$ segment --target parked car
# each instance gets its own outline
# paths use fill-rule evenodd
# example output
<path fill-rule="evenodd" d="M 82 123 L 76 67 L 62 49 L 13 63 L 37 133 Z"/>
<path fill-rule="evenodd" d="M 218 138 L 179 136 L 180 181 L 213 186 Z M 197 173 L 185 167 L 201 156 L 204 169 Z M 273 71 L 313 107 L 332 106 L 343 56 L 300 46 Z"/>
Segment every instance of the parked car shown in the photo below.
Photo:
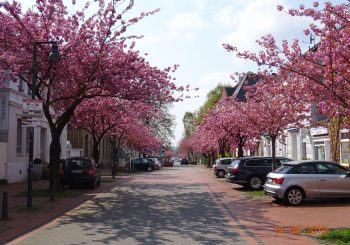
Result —
<path fill-rule="evenodd" d="M 228 168 L 232 162 L 233 162 L 235 158 L 220 158 L 215 161 L 215 163 L 212 168 L 214 172 L 214 173 L 217 177 L 221 178 L 225 177 L 226 173 L 228 172 Z"/>
<path fill-rule="evenodd" d="M 189 164 L 187 159 L 182 159 L 181 161 L 181 165 L 188 165 Z"/>
<path fill-rule="evenodd" d="M 151 172 L 152 171 L 155 169 L 156 169 L 156 165 L 154 161 L 152 159 L 146 158 L 137 158 L 133 160 L 132 163 L 135 170 L 139 170 Z"/>
<path fill-rule="evenodd" d="M 82 157 L 73 157 L 67 159 L 63 162 L 60 170 L 61 180 L 62 185 L 84 184 L 85 184 L 92 188 L 101 184 L 101 171 L 99 165 L 95 163 L 94 159 L 90 158 Z"/>
<path fill-rule="evenodd" d="M 338 164 L 332 162 L 318 161 L 296 161 L 285 164 L 267 175 L 267 181 L 264 187 L 265 193 L 273 197 L 277 200 L 284 200 L 293 205 L 298 205 L 306 198 L 333 197 L 350 197 L 350 172 L 345 168 Z"/>
<path fill-rule="evenodd" d="M 272 171 L 272 157 L 256 157 L 251 156 L 245 157 L 236 158 L 231 164 L 228 169 L 228 172 L 225 179 L 229 182 L 241 185 L 245 187 L 249 188 L 253 190 L 258 190 L 262 188 L 265 182 L 267 174 Z M 292 161 L 291 159 L 283 157 L 276 157 L 276 166 L 280 166 L 283 163 Z"/>
<path fill-rule="evenodd" d="M 152 159 L 150 160 L 154 161 L 155 165 L 155 169 L 158 170 L 160 170 L 163 166 L 162 162 L 161 162 L 160 158 L 156 157 L 149 157 L 146 159 Z"/>

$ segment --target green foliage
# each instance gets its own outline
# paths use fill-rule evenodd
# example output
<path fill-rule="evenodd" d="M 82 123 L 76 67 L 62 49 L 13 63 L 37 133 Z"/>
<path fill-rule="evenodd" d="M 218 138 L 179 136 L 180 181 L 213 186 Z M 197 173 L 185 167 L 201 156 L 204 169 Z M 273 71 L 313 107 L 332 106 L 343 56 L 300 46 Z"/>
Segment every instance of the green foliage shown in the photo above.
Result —
<path fill-rule="evenodd" d="M 322 240 L 324 240 L 333 244 L 343 245 L 348 244 L 350 244 L 350 228 L 342 228 L 338 229 L 330 230 L 325 234 L 324 234 L 319 238 Z"/>
<path fill-rule="evenodd" d="M 191 135 L 194 128 L 194 124 L 196 117 L 194 113 L 189 112 L 185 112 L 185 114 L 183 118 L 184 130 L 184 137 L 186 138 L 190 136 Z"/>
<path fill-rule="evenodd" d="M 201 123 L 204 117 L 208 112 L 208 110 L 212 109 L 214 107 L 221 97 L 222 91 L 224 87 L 224 85 L 219 84 L 219 85 L 209 92 L 207 96 L 207 99 L 204 104 L 199 110 L 197 114 L 197 122 L 198 124 Z"/>

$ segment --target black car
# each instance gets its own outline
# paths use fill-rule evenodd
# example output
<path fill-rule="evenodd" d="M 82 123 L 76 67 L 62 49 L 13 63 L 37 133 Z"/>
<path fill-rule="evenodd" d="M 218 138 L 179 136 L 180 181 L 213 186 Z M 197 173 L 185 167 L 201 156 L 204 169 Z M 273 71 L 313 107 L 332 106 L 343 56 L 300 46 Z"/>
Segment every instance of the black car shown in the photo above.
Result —
<path fill-rule="evenodd" d="M 101 184 L 101 171 L 99 165 L 95 163 L 94 159 L 85 157 L 73 157 L 65 160 L 62 164 L 60 172 L 62 185 L 85 184 L 92 188 Z"/>
<path fill-rule="evenodd" d="M 182 159 L 181 161 L 181 165 L 188 165 L 189 163 L 187 159 Z"/>
<path fill-rule="evenodd" d="M 132 161 L 133 168 L 136 170 L 148 171 L 149 172 L 154 171 L 152 170 L 156 169 L 156 165 L 155 163 L 152 159 L 148 158 L 137 158 Z"/>
<path fill-rule="evenodd" d="M 255 190 L 261 189 L 266 180 L 267 174 L 272 171 L 272 157 L 255 157 L 249 156 L 251 157 L 243 157 L 237 158 L 229 165 L 228 172 L 225 179 L 229 182 L 241 185 L 248 188 Z M 278 167 L 282 164 L 288 162 L 293 160 L 288 158 L 282 157 L 276 157 L 276 166 Z"/>

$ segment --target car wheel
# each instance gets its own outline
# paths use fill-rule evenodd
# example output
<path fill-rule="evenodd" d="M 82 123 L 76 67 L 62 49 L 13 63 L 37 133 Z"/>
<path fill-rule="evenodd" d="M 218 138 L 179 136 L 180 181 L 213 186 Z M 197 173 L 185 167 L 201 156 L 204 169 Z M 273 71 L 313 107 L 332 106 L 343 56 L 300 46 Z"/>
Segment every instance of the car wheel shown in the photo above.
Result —
<path fill-rule="evenodd" d="M 253 190 L 258 190 L 262 188 L 263 182 L 260 177 L 254 176 L 251 179 L 250 177 L 249 184 L 249 188 Z"/>
<path fill-rule="evenodd" d="M 304 198 L 304 194 L 303 190 L 297 187 L 292 187 L 288 189 L 285 194 L 285 200 L 291 205 L 298 205 L 302 202 Z"/>
<path fill-rule="evenodd" d="M 154 168 L 157 170 L 159 170 L 159 166 L 158 165 Z"/>
<path fill-rule="evenodd" d="M 225 177 L 225 172 L 222 170 L 221 170 L 217 172 L 217 177 L 221 178 Z"/>
<path fill-rule="evenodd" d="M 153 169 L 150 165 L 147 169 L 148 172 L 152 172 L 153 170 Z"/>

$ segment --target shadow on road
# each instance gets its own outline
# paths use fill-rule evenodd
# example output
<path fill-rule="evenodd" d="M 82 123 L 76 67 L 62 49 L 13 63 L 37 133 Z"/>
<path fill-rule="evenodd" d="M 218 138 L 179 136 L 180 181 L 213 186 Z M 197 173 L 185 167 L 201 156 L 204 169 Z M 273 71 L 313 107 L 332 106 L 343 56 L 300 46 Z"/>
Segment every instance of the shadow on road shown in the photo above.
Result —
<path fill-rule="evenodd" d="M 201 244 L 220 244 L 224 243 L 237 244 L 241 242 L 237 233 L 233 231 L 226 221 L 223 219 L 220 211 L 212 200 L 208 197 L 208 193 L 202 191 L 203 185 L 185 185 L 181 184 L 173 185 L 168 184 L 156 185 L 152 185 L 133 184 L 126 186 L 122 186 L 113 190 L 108 196 L 95 198 L 86 205 L 76 214 L 68 217 L 58 222 L 55 227 L 66 226 L 79 227 L 90 242 L 98 242 L 108 244 L 126 243 L 159 244 L 170 243 L 174 242 L 177 244 L 190 241 L 195 241 Z"/>

